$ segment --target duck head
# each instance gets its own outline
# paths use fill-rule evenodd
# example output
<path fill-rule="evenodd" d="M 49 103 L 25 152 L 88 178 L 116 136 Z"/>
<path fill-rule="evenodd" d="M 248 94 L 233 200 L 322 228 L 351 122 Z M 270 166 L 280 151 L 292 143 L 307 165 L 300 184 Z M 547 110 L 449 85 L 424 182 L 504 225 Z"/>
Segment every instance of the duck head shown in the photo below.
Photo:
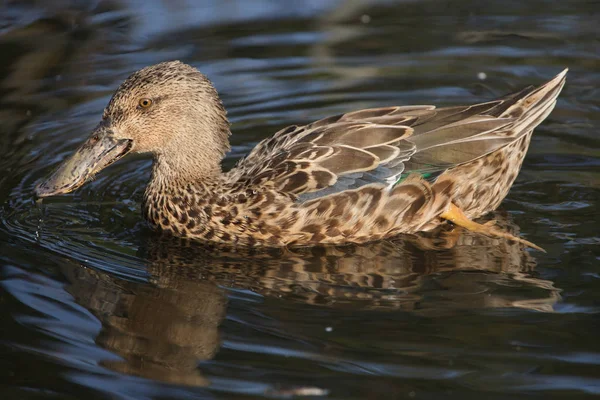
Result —
<path fill-rule="evenodd" d="M 226 113 L 216 91 L 210 81 L 195 68 L 178 61 L 157 64 L 137 71 L 123 82 L 112 97 L 104 111 L 102 119 L 90 136 L 48 179 L 37 186 L 35 192 L 39 198 L 71 192 L 91 179 L 98 172 L 130 153 L 151 153 L 154 158 L 154 174 L 159 173 L 168 179 L 196 179 L 220 173 L 220 163 L 224 155 L 229 149 L 228 137 L 230 132 Z"/>

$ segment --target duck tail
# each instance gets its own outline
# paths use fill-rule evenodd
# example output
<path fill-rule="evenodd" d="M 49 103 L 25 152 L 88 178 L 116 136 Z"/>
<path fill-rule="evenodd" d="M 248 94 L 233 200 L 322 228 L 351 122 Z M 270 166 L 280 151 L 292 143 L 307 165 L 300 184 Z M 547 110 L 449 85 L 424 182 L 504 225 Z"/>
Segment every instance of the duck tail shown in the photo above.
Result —
<path fill-rule="evenodd" d="M 554 108 L 556 104 L 556 100 L 562 89 L 565 83 L 568 70 L 567 68 L 555 77 L 546 83 L 538 87 L 530 87 L 512 95 L 513 101 L 505 102 L 505 110 L 489 110 L 496 111 L 498 118 L 510 118 L 516 120 L 510 130 L 515 138 L 521 137 L 525 133 L 529 132 L 542 122 L 551 112 Z"/>

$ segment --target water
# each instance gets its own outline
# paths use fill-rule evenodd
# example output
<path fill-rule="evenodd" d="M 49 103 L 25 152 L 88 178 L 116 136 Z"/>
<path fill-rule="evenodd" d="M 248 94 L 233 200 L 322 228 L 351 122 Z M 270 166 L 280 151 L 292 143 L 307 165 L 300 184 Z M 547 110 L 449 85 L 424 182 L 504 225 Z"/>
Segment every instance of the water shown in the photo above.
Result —
<path fill-rule="evenodd" d="M 597 3 L 590 1 L 438 1 L 311 1 L 305 2 L 243 1 L 168 2 L 111 1 L 5 2 L 0 6 L 0 277 L 0 397 L 9 399 L 198 398 L 288 398 L 296 396 L 343 399 L 388 398 L 583 398 L 600 394 L 600 345 L 598 339 L 600 300 L 599 203 L 600 195 L 600 50 Z M 233 150 L 225 164 L 230 166 L 259 140 L 283 127 L 358 108 L 408 104 L 455 105 L 482 101 L 529 84 L 543 82 L 568 65 L 571 73 L 554 112 L 535 133 L 523 170 L 501 209 L 487 218 L 549 250 L 547 254 L 526 250 L 515 244 L 449 231 L 364 246 L 262 253 L 222 253 L 190 243 L 158 239 L 141 221 L 139 204 L 149 173 L 149 159 L 118 162 L 76 193 L 35 204 L 31 188 L 91 131 L 114 88 L 132 71 L 146 65 L 178 57 L 200 68 L 218 87 L 233 123 Z"/>

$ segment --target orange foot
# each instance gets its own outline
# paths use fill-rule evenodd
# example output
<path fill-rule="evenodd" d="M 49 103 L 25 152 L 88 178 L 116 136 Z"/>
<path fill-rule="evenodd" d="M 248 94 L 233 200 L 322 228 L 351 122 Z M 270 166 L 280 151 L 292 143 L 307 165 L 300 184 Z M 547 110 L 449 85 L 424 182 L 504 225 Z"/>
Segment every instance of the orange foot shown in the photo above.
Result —
<path fill-rule="evenodd" d="M 507 232 L 501 230 L 495 227 L 493 221 L 491 221 L 485 224 L 480 224 L 473 221 L 468 218 L 459 207 L 451 203 L 450 207 L 445 212 L 441 214 L 441 217 L 450 221 L 455 224 L 473 232 L 480 233 L 489 237 L 496 237 L 503 238 L 521 243 L 529 247 L 545 252 L 545 250 L 531 242 L 513 235 Z"/>

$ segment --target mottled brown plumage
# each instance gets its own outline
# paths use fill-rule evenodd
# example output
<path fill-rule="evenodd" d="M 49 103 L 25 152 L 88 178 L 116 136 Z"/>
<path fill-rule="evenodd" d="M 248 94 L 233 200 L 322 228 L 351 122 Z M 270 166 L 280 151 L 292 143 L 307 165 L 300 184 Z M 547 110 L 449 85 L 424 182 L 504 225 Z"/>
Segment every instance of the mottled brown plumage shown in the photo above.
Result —
<path fill-rule="evenodd" d="M 175 61 L 150 66 L 131 75 L 118 89 L 104 112 L 102 121 L 90 139 L 49 180 L 37 188 L 38 195 L 45 196 L 72 191 L 101 169 L 130 152 L 151 153 L 154 157 L 152 177 L 144 196 L 143 212 L 146 219 L 155 227 L 179 236 L 247 246 L 295 246 L 365 242 L 407 233 L 430 230 L 449 219 L 458 224 L 488 235 L 515 238 L 492 227 L 474 224 L 467 219 L 478 217 L 496 208 L 506 195 L 519 171 L 534 128 L 551 112 L 565 80 L 566 70 L 540 88 L 530 87 L 497 100 L 471 106 L 440 108 L 429 106 L 388 107 L 357 111 L 331 117 L 303 126 L 289 126 L 260 143 L 228 173 L 221 172 L 221 161 L 228 149 L 229 123 L 216 91 L 207 78 L 191 66 Z"/>

